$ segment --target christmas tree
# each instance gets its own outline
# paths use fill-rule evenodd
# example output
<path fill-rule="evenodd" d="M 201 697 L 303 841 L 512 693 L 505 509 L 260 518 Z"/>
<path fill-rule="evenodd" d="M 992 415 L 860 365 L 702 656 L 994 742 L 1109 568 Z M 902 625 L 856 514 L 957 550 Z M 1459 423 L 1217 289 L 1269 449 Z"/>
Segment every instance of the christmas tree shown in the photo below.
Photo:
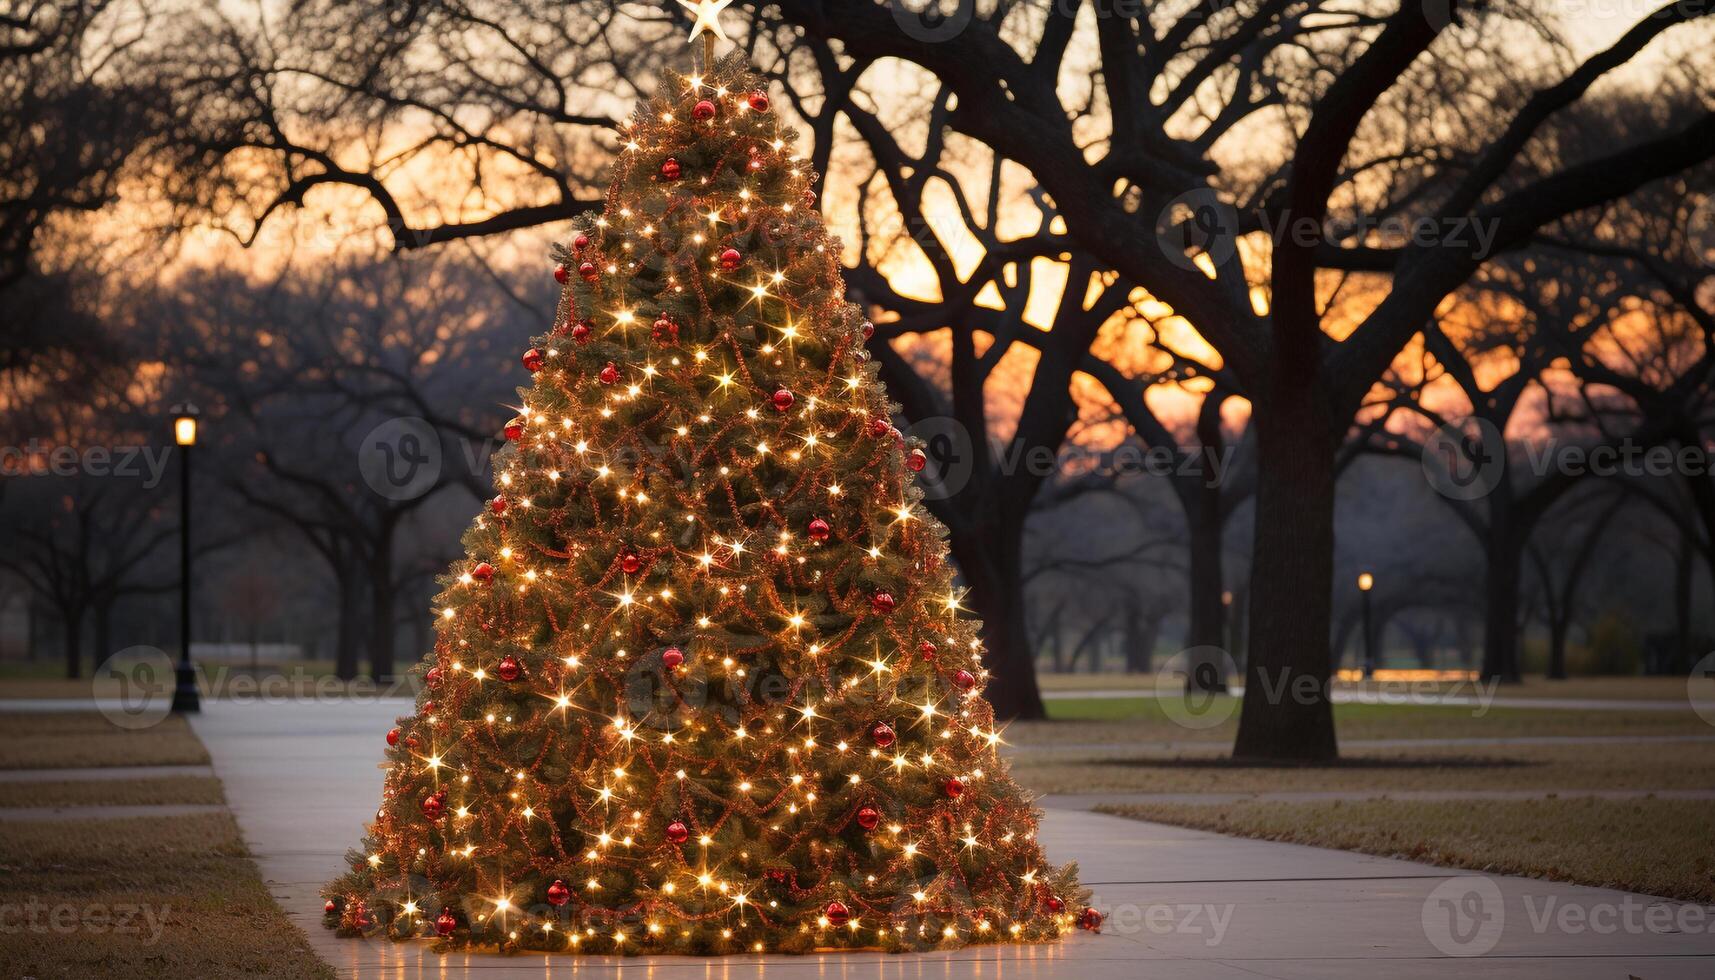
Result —
<path fill-rule="evenodd" d="M 467 552 L 437 596 L 438 632 L 416 711 L 389 733 L 384 799 L 351 870 L 326 888 L 328 924 L 350 934 L 440 937 L 446 945 L 626 953 L 946 948 L 968 943 L 1049 941 L 1074 925 L 1099 926 L 1070 868 L 1051 869 L 1035 837 L 1038 813 L 1005 771 L 974 622 L 962 615 L 939 524 L 923 510 L 911 474 L 924 460 L 890 422 L 890 403 L 863 346 L 874 329 L 843 296 L 837 244 L 814 209 L 811 173 L 755 77 L 734 57 L 690 78 L 671 73 L 626 127 L 604 212 L 557 252 L 562 291 L 554 327 L 522 356 L 534 380 L 495 460 L 497 494 L 463 539 Z"/>

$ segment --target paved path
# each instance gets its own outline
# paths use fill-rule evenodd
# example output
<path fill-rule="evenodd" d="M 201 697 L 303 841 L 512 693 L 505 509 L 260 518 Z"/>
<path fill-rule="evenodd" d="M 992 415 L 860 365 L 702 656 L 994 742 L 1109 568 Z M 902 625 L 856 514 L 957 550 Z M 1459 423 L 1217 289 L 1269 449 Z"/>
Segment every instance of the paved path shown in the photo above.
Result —
<path fill-rule="evenodd" d="M 1374 980 L 1544 978 L 1559 980 L 1706 980 L 1715 973 L 1715 913 L 1680 934 L 1561 928 L 1553 909 L 1623 913 L 1686 923 L 1705 910 L 1606 890 L 1466 873 L 1356 854 L 1234 838 L 1058 808 L 1049 810 L 1041 834 L 1054 860 L 1078 860 L 1097 905 L 1111 914 L 1102 936 L 1079 934 L 1056 947 L 990 947 L 923 955 L 854 954 L 720 959 L 435 955 L 425 945 L 338 939 L 320 925 L 319 885 L 341 870 L 341 853 L 356 840 L 381 791 L 381 737 L 403 705 L 395 702 L 290 705 L 209 704 L 192 722 L 210 751 L 238 821 L 276 898 L 342 976 L 636 977 L 651 980 L 1100 980 Z M 1476 910 L 1490 929 L 1475 932 L 1479 945 L 1494 933 L 1499 942 L 1487 955 L 1461 959 L 1445 925 L 1450 908 Z"/>
<path fill-rule="evenodd" d="M 1657 799 L 1670 800 L 1715 801 L 1715 790 L 1631 790 L 1563 789 L 1517 790 L 1501 789 L 1395 790 L 1364 790 L 1177 793 L 1124 792 L 1075 794 L 1050 794 L 1041 799 L 1041 806 L 1051 809 L 1090 809 L 1099 805 L 1165 804 L 1215 805 L 1241 802 L 1312 803 L 1341 801 L 1350 802 L 1373 800 L 1418 801 L 1446 801 L 1479 800 L 1503 801 L 1592 798 L 1607 800 Z"/>
<path fill-rule="evenodd" d="M 215 775 L 212 767 L 196 765 L 163 765 L 165 766 L 102 767 L 20 770 L 0 770 L 0 783 L 29 783 L 75 781 L 139 780 L 187 776 L 208 777 Z"/>

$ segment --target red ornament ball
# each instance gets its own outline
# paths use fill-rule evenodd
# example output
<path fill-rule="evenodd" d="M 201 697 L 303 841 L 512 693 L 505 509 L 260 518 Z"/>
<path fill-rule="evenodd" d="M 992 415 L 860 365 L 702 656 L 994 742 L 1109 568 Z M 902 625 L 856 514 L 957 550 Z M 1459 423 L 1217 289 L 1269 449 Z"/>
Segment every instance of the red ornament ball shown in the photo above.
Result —
<path fill-rule="evenodd" d="M 493 566 L 486 562 L 480 562 L 471 569 L 471 575 L 476 581 L 486 583 L 492 580 L 495 573 Z"/>
<path fill-rule="evenodd" d="M 824 520 L 820 518 L 815 518 L 809 523 L 807 531 L 809 538 L 813 541 L 820 542 L 828 540 L 831 535 L 830 525 Z"/>
<path fill-rule="evenodd" d="M 675 181 L 679 179 L 683 173 L 680 165 L 676 159 L 670 157 L 662 163 L 660 170 L 660 175 L 665 179 L 671 181 Z"/>
<path fill-rule="evenodd" d="M 1049 895 L 1046 900 L 1046 904 L 1051 912 L 1059 913 L 1065 910 L 1065 904 L 1062 898 L 1056 895 Z"/>
<path fill-rule="evenodd" d="M 962 691 L 970 691 L 975 685 L 976 679 L 969 671 L 961 669 L 955 673 L 953 680 L 954 684 Z"/>
<path fill-rule="evenodd" d="M 643 565 L 642 559 L 634 553 L 630 552 L 624 552 L 620 559 L 620 565 L 623 572 L 627 574 L 635 574 L 640 571 Z"/>
<path fill-rule="evenodd" d="M 885 417 L 877 417 L 871 419 L 869 423 L 869 431 L 872 436 L 876 438 L 881 438 L 887 436 L 892 429 L 891 423 Z"/>
<path fill-rule="evenodd" d="M 553 275 L 556 281 L 561 284 L 565 284 L 569 278 L 569 268 L 564 264 L 559 264 L 554 268 Z"/>
<path fill-rule="evenodd" d="M 1080 915 L 1078 921 L 1079 927 L 1088 931 L 1099 933 L 1104 918 L 1095 908 L 1086 908 Z"/>
<path fill-rule="evenodd" d="M 580 233 L 573 239 L 573 249 L 580 252 L 589 246 L 590 240 L 586 233 Z"/>
<path fill-rule="evenodd" d="M 704 99 L 697 102 L 693 108 L 692 113 L 693 117 L 700 121 L 706 121 L 714 118 L 717 111 L 715 104 L 711 100 Z"/>
<path fill-rule="evenodd" d="M 580 276 L 587 282 L 594 283 L 599 277 L 599 271 L 597 267 L 594 263 L 586 261 L 580 264 L 579 269 Z"/>
<path fill-rule="evenodd" d="M 539 349 L 531 348 L 524 352 L 521 358 L 521 362 L 525 369 L 532 373 L 540 371 L 544 364 L 544 355 Z"/>
<path fill-rule="evenodd" d="M 909 469 L 914 472 L 920 472 L 925 468 L 927 460 L 926 454 L 920 449 L 913 449 L 907 454 L 906 463 Z"/>
<path fill-rule="evenodd" d="M 918 651 L 921 657 L 926 661 L 932 661 L 937 653 L 937 649 L 934 643 L 926 640 L 920 642 L 918 646 Z"/>
<path fill-rule="evenodd" d="M 878 592 L 872 598 L 872 610 L 878 614 L 886 615 L 892 612 L 896 606 L 896 601 L 890 593 L 884 592 Z"/>
<path fill-rule="evenodd" d="M 438 820 L 443 816 L 445 809 L 444 794 L 438 792 L 425 797 L 420 804 L 421 811 L 429 820 Z"/>
<path fill-rule="evenodd" d="M 742 265 L 743 257 L 741 252 L 734 248 L 727 248 L 720 253 L 718 262 L 722 270 L 729 272 L 735 271 Z"/>
<path fill-rule="evenodd" d="M 555 907 L 563 906 L 569 902 L 571 897 L 571 891 L 563 880 L 557 879 L 546 888 L 546 897 L 548 902 Z"/>
<path fill-rule="evenodd" d="M 601 369 L 598 375 L 599 381 L 605 385 L 612 385 L 616 383 L 618 379 L 618 370 L 616 364 L 610 361 Z"/>
<path fill-rule="evenodd" d="M 684 653 L 678 647 L 669 647 L 662 653 L 662 661 L 664 666 L 670 670 L 676 669 L 684 663 L 685 659 Z"/>
<path fill-rule="evenodd" d="M 592 334 L 592 326 L 590 321 L 583 319 L 573 324 L 570 330 L 571 337 L 577 344 L 588 344 Z"/>
<path fill-rule="evenodd" d="M 665 345 L 669 345 L 677 342 L 679 334 L 679 326 L 670 318 L 664 314 L 654 321 L 652 332 L 653 339 L 658 343 Z"/>
<path fill-rule="evenodd" d="M 878 722 L 870 729 L 870 735 L 873 741 L 881 748 L 887 748 L 894 744 L 896 737 L 894 730 L 886 722 Z"/>
<path fill-rule="evenodd" d="M 780 388 L 773 393 L 770 400 L 773 407 L 777 412 L 785 412 L 793 405 L 795 398 L 791 391 L 785 388 Z"/>
<path fill-rule="evenodd" d="M 875 807 L 865 805 L 857 811 L 856 820 L 860 827 L 866 831 L 872 831 L 879 825 L 881 813 Z"/>
<path fill-rule="evenodd" d="M 763 91 L 757 90 L 750 93 L 747 100 L 750 109 L 758 113 L 763 113 L 767 112 L 770 106 L 769 98 Z"/>
<path fill-rule="evenodd" d="M 844 903 L 836 900 L 830 903 L 824 910 L 824 914 L 830 924 L 837 927 L 846 925 L 850 920 L 850 911 Z"/>
<path fill-rule="evenodd" d="M 425 675 L 425 682 L 428 687 L 432 689 L 438 688 L 441 684 L 444 678 L 444 672 L 441 667 L 437 666 L 427 671 Z"/>
<path fill-rule="evenodd" d="M 450 909 L 443 908 L 434 921 L 434 928 L 437 935 L 443 937 L 449 936 L 456 930 L 457 921 Z"/>
<path fill-rule="evenodd" d="M 948 797 L 956 799 L 962 795 L 965 789 L 963 782 L 958 777 L 948 777 L 943 784 L 943 790 Z"/>
<path fill-rule="evenodd" d="M 338 909 L 338 904 L 332 899 L 328 899 L 324 905 L 324 912 L 328 914 L 334 914 Z"/>
<path fill-rule="evenodd" d="M 396 746 L 399 742 L 401 735 L 400 729 L 394 727 L 386 735 L 386 741 L 389 746 Z"/>
<path fill-rule="evenodd" d="M 507 655 L 497 664 L 496 673 L 502 681 L 511 682 L 515 681 L 522 675 L 522 667 L 518 660 L 512 655 Z"/>
<path fill-rule="evenodd" d="M 861 331 L 862 337 L 865 341 L 873 338 L 876 328 L 872 321 L 865 320 L 862 325 Z"/>
<path fill-rule="evenodd" d="M 516 442 L 521 438 L 524 432 L 524 425 L 521 420 L 515 419 L 506 424 L 503 430 L 503 434 L 506 440 Z"/>
<path fill-rule="evenodd" d="M 665 827 L 665 835 L 668 841 L 674 844 L 681 844 L 688 840 L 690 833 L 688 827 L 681 820 L 674 820 Z"/>
<path fill-rule="evenodd" d="M 436 706 L 433 700 L 426 701 L 420 706 L 419 713 L 425 717 L 433 717 Z M 406 743 L 409 745 L 413 742 L 409 738 Z"/>
<path fill-rule="evenodd" d="M 506 500 L 503 495 L 498 495 L 490 501 L 491 511 L 496 515 L 504 515 L 508 505 Z"/>

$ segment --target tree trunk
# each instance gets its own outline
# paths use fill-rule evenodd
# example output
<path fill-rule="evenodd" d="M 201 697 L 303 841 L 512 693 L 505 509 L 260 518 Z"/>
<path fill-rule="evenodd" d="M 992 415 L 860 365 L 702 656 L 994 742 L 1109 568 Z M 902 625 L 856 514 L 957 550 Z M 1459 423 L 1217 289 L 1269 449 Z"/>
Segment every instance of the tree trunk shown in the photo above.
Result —
<path fill-rule="evenodd" d="M 1498 490 L 1491 504 L 1491 520 L 1486 549 L 1486 590 L 1482 679 L 1516 683 L 1520 681 L 1518 658 L 1518 617 L 1519 591 L 1522 561 L 1522 544 L 1508 512 L 1507 503 Z"/>
<path fill-rule="evenodd" d="M 1682 535 L 1679 544 L 1679 552 L 1676 557 L 1674 590 L 1675 604 L 1675 640 L 1670 674 L 1681 675 L 1687 673 L 1697 658 L 1692 648 L 1692 597 L 1695 574 L 1695 545 L 1688 535 Z"/>
<path fill-rule="evenodd" d="M 1548 670 L 1546 676 L 1548 680 L 1563 680 L 1567 678 L 1566 659 L 1566 650 L 1570 621 L 1570 611 L 1563 611 L 1561 615 L 1551 615 L 1549 621 L 1550 630 Z"/>
<path fill-rule="evenodd" d="M 335 676 L 343 681 L 350 681 L 358 676 L 360 659 L 363 646 L 362 613 L 365 604 L 354 580 L 355 576 L 349 569 L 342 566 L 336 569 L 336 583 L 338 590 L 338 618 L 335 628 Z"/>
<path fill-rule="evenodd" d="M 1123 669 L 1128 673 L 1149 673 L 1153 668 L 1153 653 L 1159 637 L 1162 617 L 1135 612 L 1130 621 Z"/>
<path fill-rule="evenodd" d="M 1047 717 L 1037 683 L 1025 619 L 1024 592 L 1021 561 L 1023 530 L 1021 523 L 1013 528 L 997 524 L 985 526 L 981 534 L 951 534 L 948 545 L 970 589 L 965 600 L 982 621 L 982 636 L 990 678 L 985 694 L 999 719 L 1041 719 Z"/>
<path fill-rule="evenodd" d="M 110 597 L 97 600 L 92 607 L 92 616 L 94 632 L 94 651 L 93 664 L 97 667 L 115 652 L 111 645 L 111 630 L 113 606 L 116 600 Z"/>
<path fill-rule="evenodd" d="M 378 561 L 372 567 L 371 575 L 370 642 L 370 678 L 378 683 L 390 682 L 394 674 L 395 627 L 393 620 L 395 593 L 390 562 Z"/>
<path fill-rule="evenodd" d="M 1280 357 L 1268 391 L 1254 415 L 1259 465 L 1248 636 L 1250 646 L 1239 730 L 1233 753 L 1235 758 L 1316 761 L 1335 759 L 1338 752 L 1329 692 L 1329 650 L 1334 541 L 1333 514 L 1335 467 L 1330 411 L 1318 391 L 1315 361 L 1302 364 L 1304 374 L 1296 373 L 1305 357 Z"/>
<path fill-rule="evenodd" d="M 63 612 L 62 617 L 64 625 L 63 649 L 66 660 L 66 679 L 76 680 L 82 677 L 81 664 L 82 658 L 83 610 L 82 607 Z"/>

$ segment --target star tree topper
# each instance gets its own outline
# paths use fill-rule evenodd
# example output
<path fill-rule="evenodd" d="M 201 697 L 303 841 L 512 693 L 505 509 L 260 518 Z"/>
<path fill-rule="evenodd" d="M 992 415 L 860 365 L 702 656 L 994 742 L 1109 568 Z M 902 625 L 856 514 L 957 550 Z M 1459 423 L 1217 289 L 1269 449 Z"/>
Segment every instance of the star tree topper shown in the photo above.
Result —
<path fill-rule="evenodd" d="M 712 35 L 707 42 L 711 47 L 714 38 L 724 41 L 731 41 L 719 22 L 719 15 L 735 0 L 678 0 L 681 6 L 692 12 L 696 18 L 689 35 L 689 42 L 694 43 L 698 37 L 705 34 Z"/>

